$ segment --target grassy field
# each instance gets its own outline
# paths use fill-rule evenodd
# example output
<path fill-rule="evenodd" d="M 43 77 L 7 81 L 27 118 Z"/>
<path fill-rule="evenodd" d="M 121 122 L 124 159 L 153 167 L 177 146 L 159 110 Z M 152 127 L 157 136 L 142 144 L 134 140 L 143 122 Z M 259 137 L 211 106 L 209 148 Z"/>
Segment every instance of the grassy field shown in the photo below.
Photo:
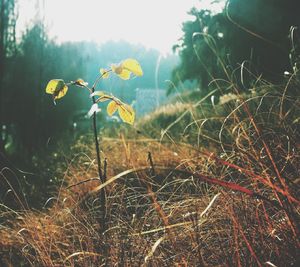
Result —
<path fill-rule="evenodd" d="M 61 173 L 61 185 L 54 196 L 46 202 L 42 210 L 23 209 L 24 203 L 20 202 L 17 211 L 1 205 L 0 250 L 0 266 L 7 266 L 297 266 L 299 262 L 299 240 L 300 136 L 299 80 L 291 79 L 281 86 L 275 86 L 261 81 L 250 93 L 240 93 L 232 88 L 214 104 L 210 101 L 212 94 L 193 102 L 194 96 L 187 95 L 156 111 L 138 122 L 136 129 L 113 137 L 104 136 L 101 141 L 102 159 L 106 158 L 105 166 L 107 181 L 104 185 L 99 185 L 92 139 L 89 135 L 80 138 L 73 148 L 66 167 Z M 100 195 L 105 193 L 106 205 L 105 214 L 101 213 Z"/>

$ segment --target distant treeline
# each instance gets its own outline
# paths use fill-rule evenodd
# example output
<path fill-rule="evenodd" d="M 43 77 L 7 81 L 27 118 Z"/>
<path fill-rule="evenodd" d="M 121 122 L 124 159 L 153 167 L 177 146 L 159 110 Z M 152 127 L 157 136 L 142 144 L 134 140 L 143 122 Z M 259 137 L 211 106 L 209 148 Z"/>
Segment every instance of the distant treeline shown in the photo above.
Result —
<path fill-rule="evenodd" d="M 259 77 L 274 83 L 280 83 L 284 77 L 284 72 L 293 72 L 299 68 L 300 43 L 300 18 L 299 14 L 300 8 L 299 0 L 253 0 L 249 1 L 239 0 L 227 0 L 223 12 L 216 14 L 209 10 L 199 10 L 192 8 L 190 13 L 194 19 L 183 23 L 183 37 L 180 43 L 174 46 L 174 50 L 178 51 L 181 61 L 179 65 L 173 70 L 173 78 L 175 85 L 185 80 L 196 80 L 203 93 L 207 93 L 209 84 L 213 87 L 223 88 L 224 94 L 227 85 L 221 81 L 238 82 L 242 88 L 249 88 Z M 218 79 L 215 83 L 211 82 Z"/>

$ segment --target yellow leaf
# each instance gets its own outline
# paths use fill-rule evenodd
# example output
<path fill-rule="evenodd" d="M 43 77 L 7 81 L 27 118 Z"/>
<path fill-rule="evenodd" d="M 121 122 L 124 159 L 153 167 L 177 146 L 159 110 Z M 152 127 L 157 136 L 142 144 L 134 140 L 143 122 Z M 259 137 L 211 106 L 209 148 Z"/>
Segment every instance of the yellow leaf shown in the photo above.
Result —
<path fill-rule="evenodd" d="M 103 79 L 105 79 L 109 78 L 109 74 L 108 70 L 101 68 L 100 70 L 100 74 L 101 74 Z"/>
<path fill-rule="evenodd" d="M 111 101 L 108 105 L 107 108 L 107 112 L 109 116 L 112 116 L 114 114 L 118 107 L 117 103 L 115 101 Z"/>
<path fill-rule="evenodd" d="M 53 96 L 54 100 L 59 99 L 66 95 L 68 88 L 65 84 L 63 80 L 59 79 L 54 79 L 50 81 L 49 81 L 46 87 L 46 93 L 54 95 Z"/>
<path fill-rule="evenodd" d="M 112 64 L 111 67 L 111 69 L 114 73 L 119 74 L 123 71 L 123 69 L 121 65 L 122 64 Z"/>
<path fill-rule="evenodd" d="M 142 68 L 141 67 L 138 61 L 134 59 L 129 58 L 129 59 L 124 60 L 122 63 L 123 70 L 124 69 L 129 70 L 131 72 L 135 75 L 138 76 L 142 76 L 143 74 Z"/>
<path fill-rule="evenodd" d="M 46 87 L 46 93 L 50 94 L 54 94 L 54 92 L 58 89 L 65 87 L 63 86 L 65 85 L 63 80 L 59 79 L 54 79 L 49 81 Z"/>
<path fill-rule="evenodd" d="M 139 63 L 134 59 L 128 58 L 130 59 L 127 59 L 118 64 L 112 64 L 111 67 L 111 71 L 112 71 L 118 75 L 121 78 L 125 80 L 126 80 L 130 79 L 131 73 L 132 73 L 137 76 L 142 76 L 143 74 L 142 68 L 141 67 Z"/>
<path fill-rule="evenodd" d="M 130 79 L 131 72 L 129 70 L 125 69 L 123 69 L 118 75 L 121 79 L 126 80 Z"/>
<path fill-rule="evenodd" d="M 129 105 L 123 103 L 120 105 L 118 105 L 118 110 L 120 117 L 123 121 L 132 125 L 134 122 L 135 117 L 135 113 L 132 107 Z"/>

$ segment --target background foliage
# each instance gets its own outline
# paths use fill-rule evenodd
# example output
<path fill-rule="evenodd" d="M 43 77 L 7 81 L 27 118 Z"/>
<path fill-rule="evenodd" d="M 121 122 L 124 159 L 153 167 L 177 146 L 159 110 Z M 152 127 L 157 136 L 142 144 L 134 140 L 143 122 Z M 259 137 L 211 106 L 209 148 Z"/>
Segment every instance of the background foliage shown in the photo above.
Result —
<path fill-rule="evenodd" d="M 292 49 L 294 53 L 295 46 L 299 46 L 299 39 L 291 43 L 290 32 L 292 26 L 296 27 L 300 25 L 300 18 L 298 14 L 299 7 L 299 3 L 294 0 L 283 1 L 279 0 L 270 0 L 264 1 L 256 0 L 250 1 L 232 0 L 228 0 L 225 8 L 223 12 L 218 14 L 213 14 L 212 11 L 204 10 L 191 9 L 190 13 L 194 18 L 194 20 L 183 23 L 183 36 L 181 42 L 174 46 L 174 50 L 178 51 L 182 62 L 174 69 L 173 74 L 175 84 L 187 80 L 197 80 L 202 91 L 207 89 L 208 84 L 214 79 L 227 79 L 241 83 L 241 77 L 240 72 L 236 71 L 243 64 L 247 70 L 244 75 L 243 84 L 245 88 L 260 75 L 268 81 L 278 83 L 283 81 L 283 75 L 284 71 L 292 72 L 292 57 L 296 58 L 295 54 L 290 55 Z M 299 33 L 297 29 L 295 37 L 299 38 Z"/>

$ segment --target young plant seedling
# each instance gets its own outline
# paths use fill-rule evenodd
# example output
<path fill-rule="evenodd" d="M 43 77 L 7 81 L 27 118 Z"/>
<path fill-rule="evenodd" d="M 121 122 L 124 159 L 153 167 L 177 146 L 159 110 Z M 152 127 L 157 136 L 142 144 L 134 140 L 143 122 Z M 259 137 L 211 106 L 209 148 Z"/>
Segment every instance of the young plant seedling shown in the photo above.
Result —
<path fill-rule="evenodd" d="M 142 76 L 143 72 L 141 67 L 139 63 L 134 59 L 127 59 L 118 64 L 112 64 L 110 69 L 100 69 L 100 74 L 94 83 L 92 87 L 88 87 L 88 83 L 81 79 L 77 79 L 76 81 L 71 81 L 66 83 L 61 79 L 54 79 L 48 82 L 46 89 L 46 93 L 51 94 L 53 97 L 54 104 L 56 104 L 56 100 L 57 100 L 65 96 L 68 90 L 68 86 L 74 85 L 85 88 L 89 91 L 91 97 L 94 98 L 93 104 L 88 114 L 89 114 L 90 116 L 102 110 L 98 106 L 99 102 L 111 101 L 107 107 L 107 112 L 109 116 L 112 116 L 117 110 L 120 117 L 125 123 L 133 124 L 135 116 L 135 112 L 131 106 L 123 102 L 119 99 L 113 96 L 101 91 L 95 91 L 95 89 L 100 80 L 109 78 L 110 73 L 113 72 L 122 79 L 126 80 L 130 79 L 132 75 L 138 76 Z M 95 99 L 96 95 L 99 98 Z"/>
<path fill-rule="evenodd" d="M 112 116 L 117 110 L 122 121 L 133 125 L 135 117 L 135 113 L 132 107 L 114 96 L 101 91 L 95 91 L 95 89 L 100 80 L 109 78 L 110 74 L 113 73 L 124 80 L 130 79 L 132 75 L 135 76 L 142 76 L 143 72 L 139 63 L 134 59 L 129 58 L 117 64 L 113 64 L 107 69 L 101 68 L 98 76 L 91 88 L 87 85 L 89 84 L 82 79 L 79 79 L 66 83 L 61 79 L 54 79 L 49 81 L 46 87 L 46 93 L 51 94 L 55 105 L 57 100 L 65 96 L 68 90 L 68 87 L 73 85 L 87 89 L 92 99 L 92 105 L 88 113 L 89 117 L 93 117 L 93 124 L 95 147 L 97 159 L 98 171 L 100 181 L 104 184 L 105 178 L 102 174 L 100 150 L 97 135 L 97 123 L 96 114 L 101 110 L 98 105 L 102 102 L 110 101 L 107 107 L 107 112 L 109 116 Z M 102 223 L 103 231 L 105 231 L 105 197 L 102 193 L 100 198 L 102 206 Z"/>

